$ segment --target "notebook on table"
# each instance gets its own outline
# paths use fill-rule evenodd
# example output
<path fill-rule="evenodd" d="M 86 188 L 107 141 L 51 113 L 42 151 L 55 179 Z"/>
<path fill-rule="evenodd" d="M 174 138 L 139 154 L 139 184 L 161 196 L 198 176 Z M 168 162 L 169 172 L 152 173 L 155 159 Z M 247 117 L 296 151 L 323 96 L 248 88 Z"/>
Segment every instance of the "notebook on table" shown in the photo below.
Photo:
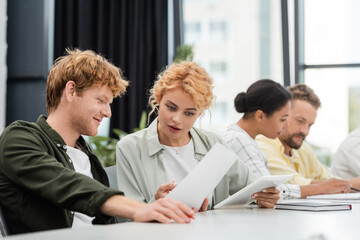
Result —
<path fill-rule="evenodd" d="M 326 194 L 318 195 L 308 196 L 307 199 L 312 199 L 329 200 L 345 200 L 343 201 L 350 200 L 360 200 L 360 193 L 343 193 L 339 194 Z"/>
<path fill-rule="evenodd" d="M 299 200 L 300 201 L 285 201 L 278 203 L 275 205 L 275 209 L 286 210 L 307 211 L 321 212 L 322 211 L 337 211 L 352 210 L 352 206 L 351 204 L 341 203 L 323 202 L 319 201 L 313 201 L 307 200 L 303 201 Z"/>

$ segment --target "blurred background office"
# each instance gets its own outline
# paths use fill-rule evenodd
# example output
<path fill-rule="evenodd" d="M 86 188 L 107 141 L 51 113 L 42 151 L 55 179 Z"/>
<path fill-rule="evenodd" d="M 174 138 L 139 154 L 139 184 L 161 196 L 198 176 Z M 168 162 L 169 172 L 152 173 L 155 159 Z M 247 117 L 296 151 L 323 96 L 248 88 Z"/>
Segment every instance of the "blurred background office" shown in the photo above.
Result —
<path fill-rule="evenodd" d="M 318 118 L 307 139 L 316 149 L 321 161 L 329 166 L 331 156 L 348 133 L 359 125 L 360 111 L 360 33 L 358 29 L 360 1 L 356 0 L 153 0 L 9 0 L 0 0 L 0 131 L 14 120 L 22 119 L 34 122 L 39 114 L 45 114 L 45 91 L 46 77 L 54 59 L 64 54 L 65 47 L 87 49 L 92 49 L 108 58 L 123 70 L 125 77 L 132 81 L 127 96 L 115 101 L 112 107 L 113 117 L 102 124 L 99 134 L 108 135 L 114 127 L 129 132 L 138 125 L 142 111 L 147 109 L 147 92 L 158 73 L 168 64 L 172 62 L 178 46 L 189 45 L 194 55 L 193 59 L 208 70 L 215 82 L 216 103 L 209 113 L 197 122 L 198 126 L 220 133 L 224 131 L 227 125 L 239 118 L 233 107 L 233 99 L 238 91 L 245 90 L 253 82 L 262 78 L 270 78 L 287 86 L 297 83 L 306 83 L 315 90 L 323 104 L 318 113 Z"/>

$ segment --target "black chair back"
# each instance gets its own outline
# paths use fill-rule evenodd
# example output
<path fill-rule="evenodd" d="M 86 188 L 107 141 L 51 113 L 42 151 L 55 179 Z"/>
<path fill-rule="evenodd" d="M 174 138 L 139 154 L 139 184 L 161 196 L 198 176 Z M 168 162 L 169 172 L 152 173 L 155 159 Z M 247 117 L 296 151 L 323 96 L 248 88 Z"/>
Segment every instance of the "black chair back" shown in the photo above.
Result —
<path fill-rule="evenodd" d="M 6 222 L 2 211 L 1 206 L 0 207 L 0 230 L 3 237 L 4 235 L 4 237 L 9 235 L 9 234 Z"/>

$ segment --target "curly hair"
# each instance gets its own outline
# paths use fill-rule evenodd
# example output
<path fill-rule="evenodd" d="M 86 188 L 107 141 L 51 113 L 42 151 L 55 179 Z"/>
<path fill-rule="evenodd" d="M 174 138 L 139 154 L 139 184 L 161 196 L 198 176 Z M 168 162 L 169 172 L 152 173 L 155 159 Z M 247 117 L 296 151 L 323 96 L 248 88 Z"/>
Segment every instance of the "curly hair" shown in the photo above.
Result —
<path fill-rule="evenodd" d="M 148 116 L 150 116 L 154 111 L 158 109 L 159 103 L 166 92 L 177 88 L 181 88 L 185 93 L 190 94 L 195 103 L 196 108 L 200 110 L 202 113 L 210 107 L 214 99 L 214 96 L 212 92 L 213 88 L 213 81 L 204 68 L 201 67 L 194 62 L 183 61 L 181 62 L 172 64 L 166 68 L 163 72 L 159 74 L 158 78 L 150 92 L 149 104 L 152 109 Z"/>
<path fill-rule="evenodd" d="M 312 89 L 308 86 L 304 84 L 296 84 L 296 85 L 289 87 L 286 88 L 292 93 L 292 100 L 302 100 L 306 101 L 312 105 L 315 109 L 317 109 L 321 107 L 321 102 L 319 98 Z"/>
<path fill-rule="evenodd" d="M 76 49 L 72 50 L 66 49 L 67 54 L 58 58 L 55 62 L 51 70 L 47 79 L 46 94 L 46 102 L 47 112 L 49 113 L 56 109 L 60 102 L 61 96 L 67 82 L 70 81 L 74 81 L 76 85 L 75 90 L 80 96 L 86 89 L 95 86 L 101 86 L 105 85 L 109 87 L 112 92 L 114 97 L 118 96 L 126 92 L 126 87 L 128 86 L 129 82 L 124 79 L 122 75 L 122 71 L 100 55 L 90 50 L 80 51 L 82 50 Z"/>

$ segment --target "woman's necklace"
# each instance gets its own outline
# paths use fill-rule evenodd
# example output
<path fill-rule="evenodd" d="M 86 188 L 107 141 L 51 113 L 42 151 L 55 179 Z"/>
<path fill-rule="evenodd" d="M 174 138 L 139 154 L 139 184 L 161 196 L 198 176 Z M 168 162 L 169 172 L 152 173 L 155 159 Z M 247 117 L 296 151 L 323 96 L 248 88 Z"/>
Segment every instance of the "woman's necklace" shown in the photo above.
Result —
<path fill-rule="evenodd" d="M 181 147 L 173 147 L 177 155 L 178 155 L 180 150 L 183 146 L 179 146 Z"/>
<path fill-rule="evenodd" d="M 173 147 L 173 148 L 175 151 L 177 155 L 178 155 L 180 151 L 182 148 L 183 147 L 184 147 L 187 140 L 186 138 L 185 140 L 181 146 L 179 147 Z"/>

